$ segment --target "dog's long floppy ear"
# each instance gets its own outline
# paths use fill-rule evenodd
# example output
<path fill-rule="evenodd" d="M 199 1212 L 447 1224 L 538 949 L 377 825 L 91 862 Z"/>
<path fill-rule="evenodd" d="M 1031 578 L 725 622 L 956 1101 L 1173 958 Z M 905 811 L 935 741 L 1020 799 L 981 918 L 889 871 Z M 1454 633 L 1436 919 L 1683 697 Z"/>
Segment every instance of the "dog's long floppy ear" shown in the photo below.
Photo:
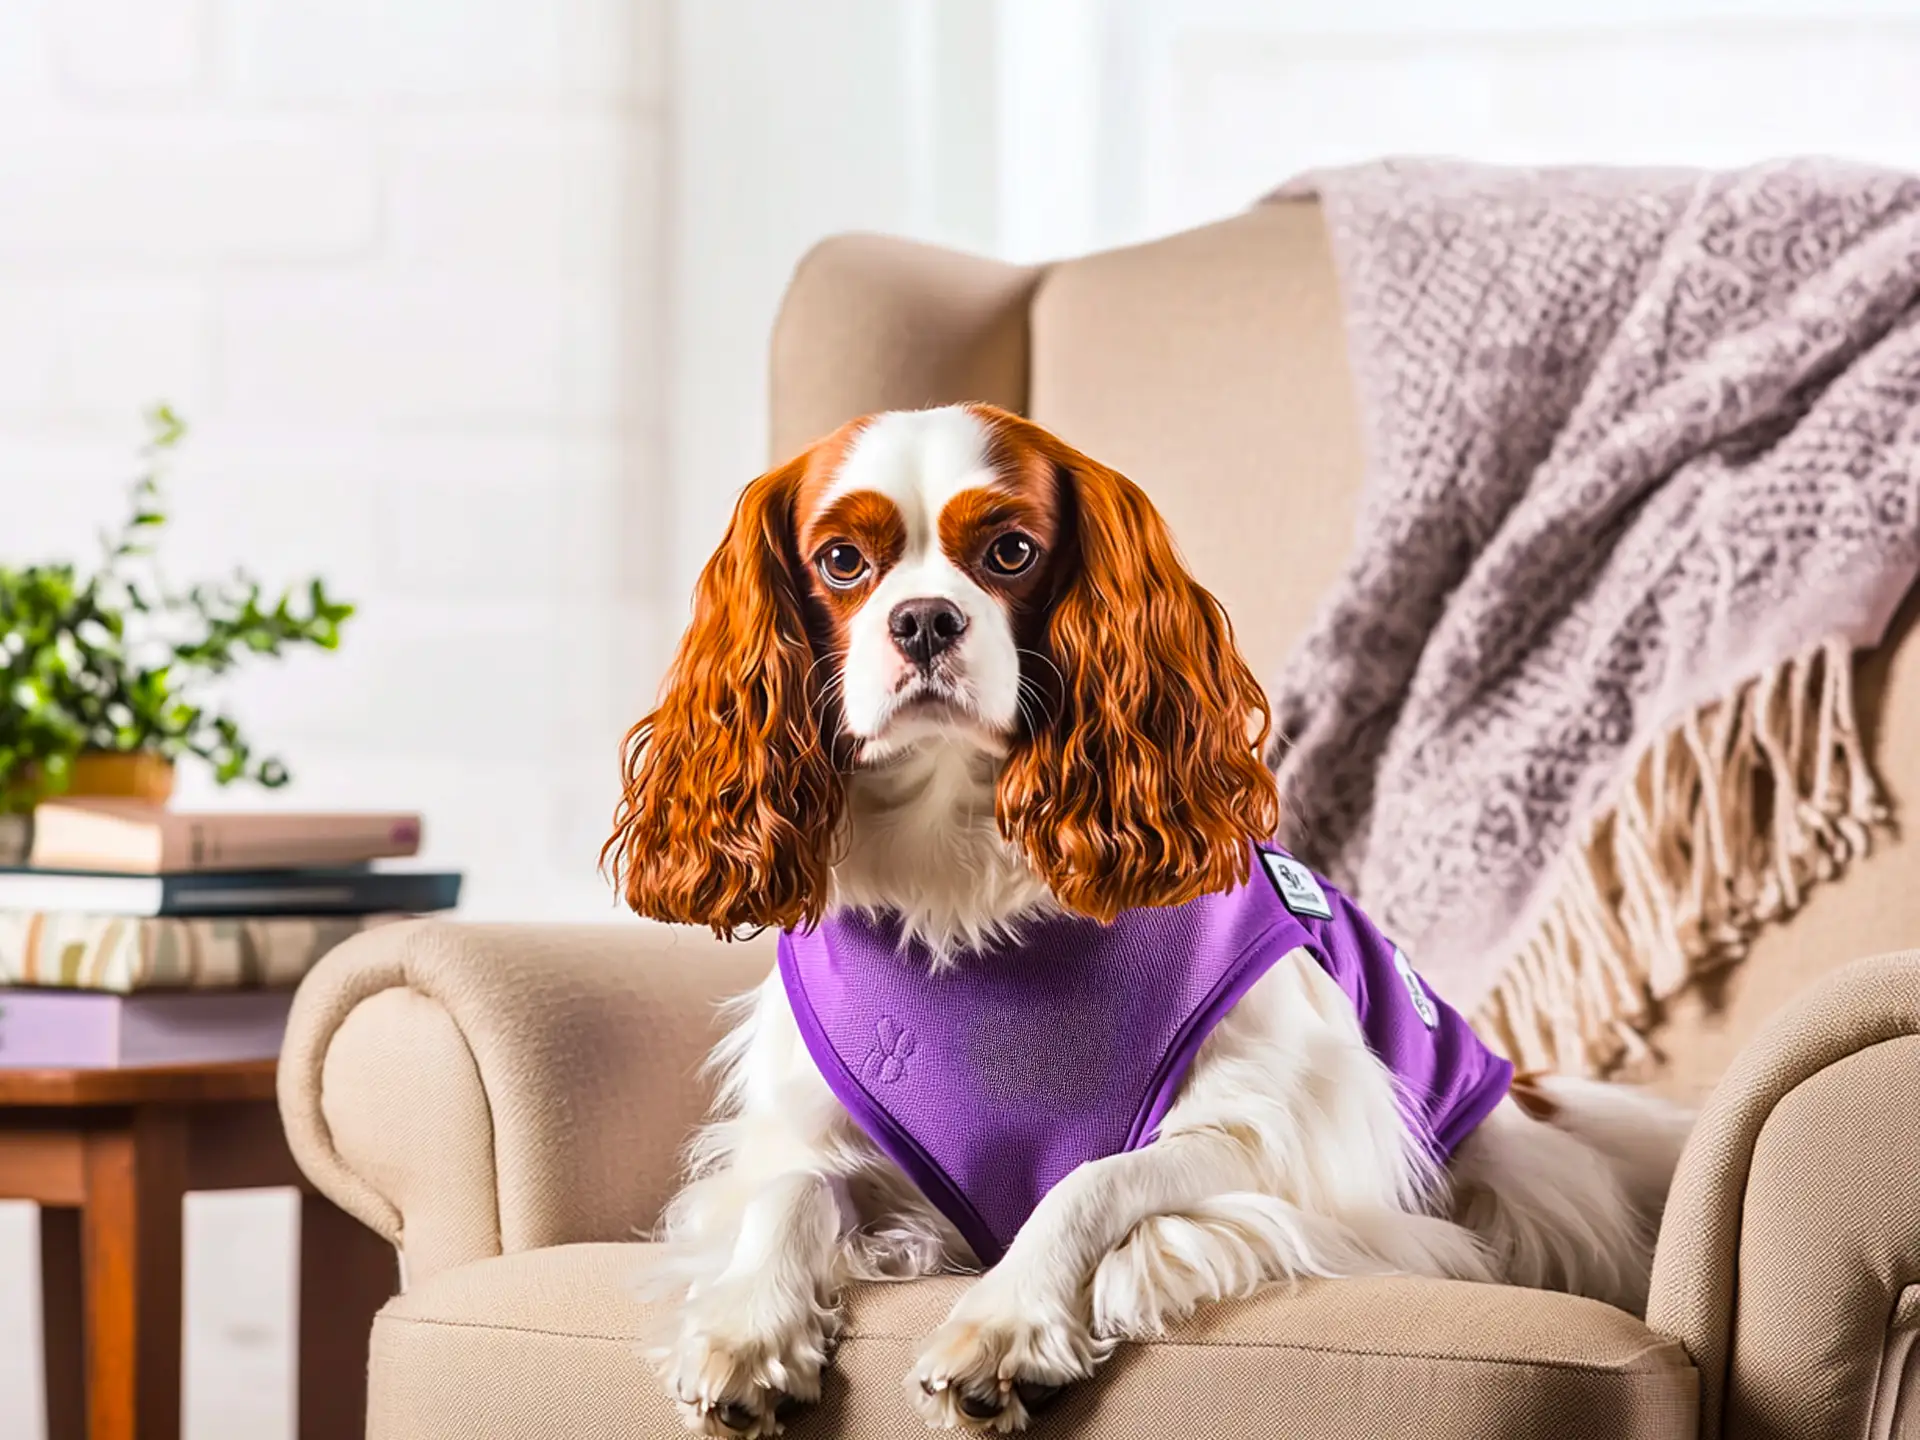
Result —
<path fill-rule="evenodd" d="M 1045 630 L 1047 654 L 1059 671 L 1059 692 L 1033 733 L 1016 747 L 1003 771 L 998 800 L 1001 827 L 1067 908 L 1106 922 L 1127 908 L 1178 904 L 1246 880 L 1250 866 L 1250 841 L 1274 834 L 1279 814 L 1276 782 L 1257 756 L 1269 726 L 1265 697 L 1236 647 L 1224 608 L 1188 573 L 1159 514 L 1136 484 L 1025 422 L 1017 422 L 1019 441 L 1040 448 L 1057 468 L 1071 528 Z"/>
<path fill-rule="evenodd" d="M 680 643 L 655 710 L 632 728 L 625 741 L 624 793 L 602 858 L 632 910 L 659 920 L 705 925 L 724 938 L 766 925 L 790 928 L 818 921 L 827 899 L 829 849 L 843 809 L 842 782 L 823 742 L 810 685 L 812 654 L 800 602 L 793 510 L 808 458 L 804 455 L 752 482 L 738 502 L 725 537 L 697 580 L 692 621 Z"/>

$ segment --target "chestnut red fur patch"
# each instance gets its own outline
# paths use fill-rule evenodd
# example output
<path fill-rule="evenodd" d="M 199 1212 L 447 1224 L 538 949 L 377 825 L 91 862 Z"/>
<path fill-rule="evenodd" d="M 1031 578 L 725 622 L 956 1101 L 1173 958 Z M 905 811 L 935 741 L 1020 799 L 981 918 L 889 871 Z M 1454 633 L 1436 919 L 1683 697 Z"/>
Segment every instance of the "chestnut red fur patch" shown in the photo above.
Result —
<path fill-rule="evenodd" d="M 1275 780 L 1257 756 L 1270 726 L 1264 695 L 1236 646 L 1223 607 L 1185 570 L 1162 519 L 1139 487 L 1031 422 L 988 405 L 973 408 L 991 428 L 996 468 L 1030 485 L 1043 474 L 1060 484 L 1062 525 L 1043 622 L 1044 654 L 1058 676 L 1050 716 L 1011 751 L 1002 772 L 998 800 L 999 824 L 1066 908 L 1106 921 L 1130 907 L 1178 904 L 1246 880 L 1252 839 L 1272 836 L 1280 814 Z"/>

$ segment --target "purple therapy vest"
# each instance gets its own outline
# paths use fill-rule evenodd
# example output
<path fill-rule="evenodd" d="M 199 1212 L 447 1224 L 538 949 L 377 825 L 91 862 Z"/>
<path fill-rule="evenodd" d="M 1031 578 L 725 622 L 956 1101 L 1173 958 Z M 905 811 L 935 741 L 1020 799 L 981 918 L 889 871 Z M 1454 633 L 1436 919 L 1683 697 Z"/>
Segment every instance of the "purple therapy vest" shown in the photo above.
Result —
<path fill-rule="evenodd" d="M 866 1133 L 955 1225 L 983 1264 L 993 1264 L 1047 1190 L 1080 1164 L 1149 1144 L 1206 1036 L 1264 972 L 1296 947 L 1310 951 L 1352 1001 L 1369 1045 L 1399 1080 L 1408 1123 L 1442 1162 L 1508 1092 L 1513 1067 L 1490 1051 L 1351 901 L 1276 846 L 1259 845 L 1249 883 L 1175 907 L 1135 909 L 1106 925 L 1080 917 L 1049 918 L 1025 925 L 1017 943 L 965 955 L 939 975 L 918 943 L 901 946 L 897 921 L 847 912 L 779 939 L 779 968 L 805 1043 L 829 1086 Z"/>

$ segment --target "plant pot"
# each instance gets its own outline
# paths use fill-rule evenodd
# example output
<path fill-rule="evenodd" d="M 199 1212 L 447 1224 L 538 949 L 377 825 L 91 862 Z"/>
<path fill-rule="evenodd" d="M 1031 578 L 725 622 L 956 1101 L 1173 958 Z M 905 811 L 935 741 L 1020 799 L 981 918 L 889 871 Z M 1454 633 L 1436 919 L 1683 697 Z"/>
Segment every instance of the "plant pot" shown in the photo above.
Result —
<path fill-rule="evenodd" d="M 175 767 L 171 761 L 150 752 L 123 753 L 90 751 L 77 756 L 72 767 L 70 784 L 64 794 L 69 797 L 112 798 L 136 800 L 156 805 L 165 805 L 173 792 Z"/>

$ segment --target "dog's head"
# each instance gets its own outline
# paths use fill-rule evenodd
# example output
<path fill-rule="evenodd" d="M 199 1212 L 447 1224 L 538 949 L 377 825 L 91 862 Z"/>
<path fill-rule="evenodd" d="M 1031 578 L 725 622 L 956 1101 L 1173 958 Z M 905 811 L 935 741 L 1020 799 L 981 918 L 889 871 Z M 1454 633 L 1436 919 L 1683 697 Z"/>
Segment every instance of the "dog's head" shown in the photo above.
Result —
<path fill-rule="evenodd" d="M 1157 512 L 1135 484 L 1026 420 L 986 405 L 881 414 L 851 423 L 749 485 L 697 587 L 693 614 L 655 709 L 627 737 L 625 793 L 606 852 L 629 905 L 643 914 L 731 933 L 740 928 L 813 924 L 825 909 L 850 777 L 931 744 L 975 746 L 996 764 L 998 829 L 1066 909 L 1104 920 L 1134 906 L 1176 904 L 1246 879 L 1249 838 L 1271 834 L 1278 820 L 1274 783 L 1256 755 L 1267 729 L 1266 705 L 1217 601 L 1187 573 Z"/>

